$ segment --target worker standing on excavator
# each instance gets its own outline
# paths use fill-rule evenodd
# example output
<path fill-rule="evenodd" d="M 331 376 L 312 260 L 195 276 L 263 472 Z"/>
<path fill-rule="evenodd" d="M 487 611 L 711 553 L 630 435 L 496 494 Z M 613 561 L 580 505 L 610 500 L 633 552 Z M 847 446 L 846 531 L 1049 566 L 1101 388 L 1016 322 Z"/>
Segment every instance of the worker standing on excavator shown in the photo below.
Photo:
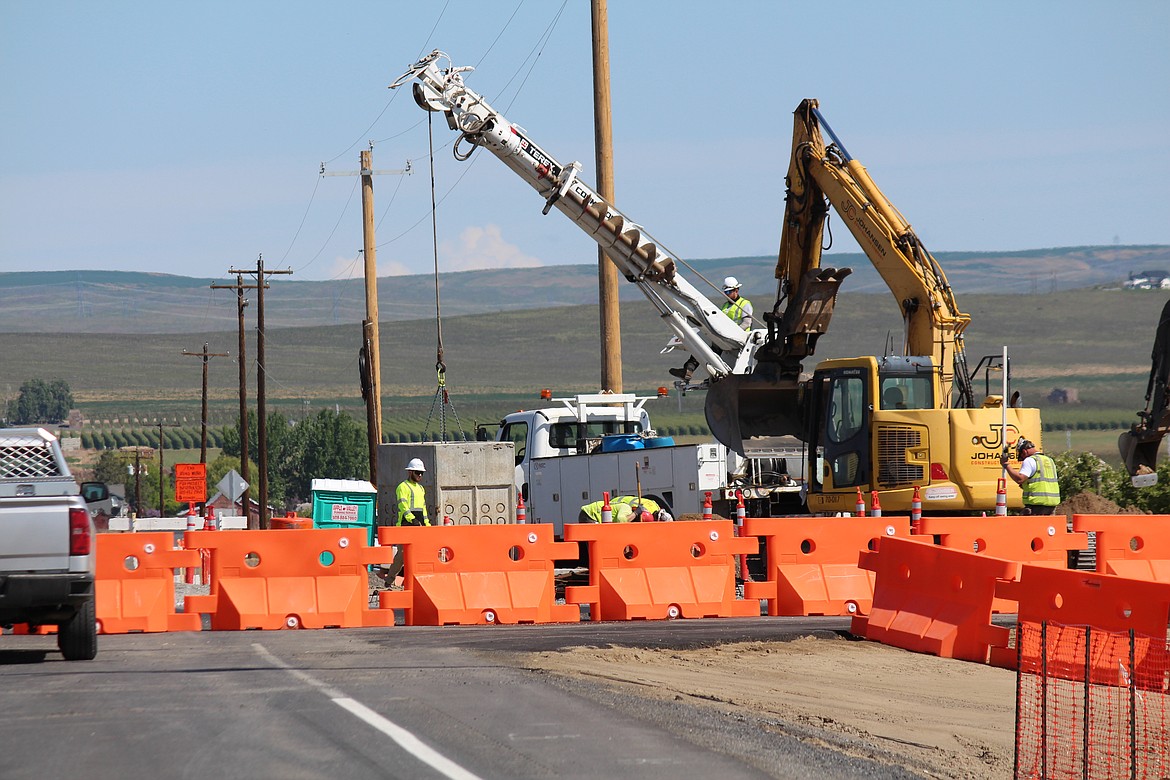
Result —
<path fill-rule="evenodd" d="M 1018 469 L 1013 467 L 1006 451 L 1001 456 L 1001 464 L 1010 478 L 1022 488 L 1023 495 L 1024 513 L 1031 515 L 1052 515 L 1060 501 L 1060 495 L 1056 465 L 1052 458 L 1037 451 L 1036 445 L 1026 438 L 1020 438 L 1016 445 L 1017 455 L 1020 465 Z"/>
<path fill-rule="evenodd" d="M 745 330 L 751 330 L 754 312 L 751 302 L 740 295 L 741 285 L 735 276 L 729 276 L 724 279 L 723 286 L 723 292 L 727 299 L 721 308 L 722 312 Z M 683 367 L 670 369 L 669 373 L 685 382 L 689 381 L 694 371 L 700 365 L 693 355 L 688 357 Z"/>

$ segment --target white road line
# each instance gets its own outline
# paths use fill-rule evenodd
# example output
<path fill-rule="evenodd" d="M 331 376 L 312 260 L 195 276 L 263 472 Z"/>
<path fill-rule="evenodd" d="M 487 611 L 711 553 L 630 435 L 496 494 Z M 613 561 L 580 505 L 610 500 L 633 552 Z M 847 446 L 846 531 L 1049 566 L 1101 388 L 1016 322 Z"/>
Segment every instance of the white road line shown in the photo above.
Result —
<path fill-rule="evenodd" d="M 302 671 L 294 668 L 274 655 L 259 643 L 253 643 L 254 650 L 271 664 L 288 672 L 303 682 L 317 689 L 339 706 L 389 737 L 404 750 L 451 780 L 481 780 L 478 776 L 434 750 L 409 731 L 399 726 L 371 709 Z"/>

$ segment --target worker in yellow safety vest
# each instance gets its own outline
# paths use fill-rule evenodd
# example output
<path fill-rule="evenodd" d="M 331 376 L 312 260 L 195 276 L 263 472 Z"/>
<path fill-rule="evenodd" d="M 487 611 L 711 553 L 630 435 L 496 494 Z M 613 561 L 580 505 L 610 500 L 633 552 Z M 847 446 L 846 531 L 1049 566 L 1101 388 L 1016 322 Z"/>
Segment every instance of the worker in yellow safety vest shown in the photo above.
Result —
<path fill-rule="evenodd" d="M 397 506 L 397 525 L 401 526 L 430 525 L 429 519 L 425 502 L 425 494 L 421 482 L 425 473 L 425 467 L 420 458 L 414 458 L 406 466 L 407 478 L 398 484 L 395 491 Z"/>
<path fill-rule="evenodd" d="M 672 519 L 667 511 L 656 502 L 648 498 L 639 498 L 635 496 L 619 496 L 610 500 L 613 522 L 645 522 Z M 604 501 L 596 501 L 582 506 L 577 522 L 586 523 L 600 523 Z"/>
<path fill-rule="evenodd" d="M 1012 467 L 1006 451 L 1001 457 L 1001 462 L 1009 477 L 1022 488 L 1024 513 L 1031 515 L 1052 515 L 1060 501 L 1060 493 L 1056 465 L 1052 458 L 1037 451 L 1036 445 L 1026 438 L 1020 438 L 1016 445 L 1019 468 Z"/>
<path fill-rule="evenodd" d="M 395 491 L 396 503 L 395 526 L 431 526 L 425 502 L 425 493 L 421 482 L 425 473 L 425 467 L 420 458 L 412 458 L 406 466 L 407 478 L 397 485 Z M 401 589 L 395 583 L 395 579 L 402 571 L 404 564 L 404 545 L 397 545 L 391 565 L 378 567 L 375 571 L 392 589 Z"/>
<path fill-rule="evenodd" d="M 721 308 L 722 312 L 745 330 L 751 330 L 754 312 L 751 302 L 740 295 L 741 284 L 735 276 L 727 276 L 724 280 L 722 289 L 726 299 Z M 685 383 L 689 382 L 695 369 L 700 365 L 698 361 L 692 354 L 687 360 L 683 367 L 669 369 L 669 373 Z"/>

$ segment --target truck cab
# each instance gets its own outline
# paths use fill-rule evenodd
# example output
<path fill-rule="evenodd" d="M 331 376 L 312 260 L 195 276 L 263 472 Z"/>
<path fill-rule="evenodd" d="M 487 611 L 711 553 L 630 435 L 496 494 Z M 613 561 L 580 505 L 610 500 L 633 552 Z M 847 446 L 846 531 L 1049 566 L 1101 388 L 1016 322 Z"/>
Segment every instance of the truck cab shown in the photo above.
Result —
<path fill-rule="evenodd" d="M 556 399 L 546 390 L 541 393 L 542 400 L 561 404 L 529 410 L 520 410 L 507 415 L 500 422 L 495 440 L 503 442 L 510 441 L 514 444 L 516 468 L 515 481 L 517 489 L 526 501 L 530 500 L 531 463 L 534 459 L 584 454 L 590 451 L 606 436 L 645 434 L 651 430 L 649 415 L 643 405 L 657 396 L 641 397 L 631 394 L 597 393 Z"/>

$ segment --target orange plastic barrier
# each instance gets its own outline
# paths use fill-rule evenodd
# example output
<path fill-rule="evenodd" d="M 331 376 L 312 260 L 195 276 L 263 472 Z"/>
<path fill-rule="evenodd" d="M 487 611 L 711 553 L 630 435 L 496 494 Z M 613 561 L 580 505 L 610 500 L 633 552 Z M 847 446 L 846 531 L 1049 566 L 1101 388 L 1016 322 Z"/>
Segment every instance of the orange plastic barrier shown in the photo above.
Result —
<path fill-rule="evenodd" d="M 590 620 L 613 620 L 749 616 L 759 616 L 760 610 L 758 600 L 736 600 L 735 579 L 737 555 L 754 553 L 758 548 L 757 540 L 750 537 L 736 538 L 731 520 L 657 523 L 581 524 L 565 525 L 564 533 L 566 541 L 583 541 L 589 544 L 590 582 L 588 586 L 566 587 L 566 602 L 590 604 Z"/>
<path fill-rule="evenodd" d="M 859 551 L 876 549 L 876 540 L 885 537 L 909 538 L 910 528 L 908 517 L 876 517 L 747 518 L 744 522 L 744 535 L 764 538 L 768 571 L 766 582 L 745 582 L 745 598 L 767 599 L 768 615 L 847 615 L 868 613 L 873 599 L 874 574 L 858 566 Z"/>
<path fill-rule="evenodd" d="M 577 559 L 578 547 L 574 544 L 554 541 L 554 527 L 549 524 L 504 524 L 498 525 L 379 527 L 378 539 L 384 550 L 391 544 L 403 546 L 403 590 L 378 593 L 382 610 L 403 609 L 406 625 L 442 625 L 539 623 L 580 621 L 580 608 L 574 604 L 556 604 L 554 561 Z"/>
<path fill-rule="evenodd" d="M 969 517 L 924 517 L 921 522 L 919 534 L 935 536 L 943 547 L 1034 565 L 1063 569 L 1067 568 L 1069 550 L 1087 550 L 1088 538 L 1086 533 L 1069 533 L 1064 515 L 1040 516 L 1015 516 Z M 992 611 L 998 613 L 1011 613 L 1015 611 L 1015 602 L 997 598 L 992 602 Z"/>
<path fill-rule="evenodd" d="M 1141 679 L 1146 668 L 1166 669 L 1167 663 L 1167 626 L 1170 621 L 1170 584 L 1076 571 L 1024 566 L 1015 581 L 997 583 L 998 595 L 1018 601 L 1018 621 L 1039 624 L 1046 622 L 1070 626 L 1088 626 L 1102 631 L 1101 644 L 1094 642 L 1090 650 L 1092 681 L 1110 685 L 1122 684 L 1112 644 L 1132 629 L 1138 637 L 1134 668 L 1135 678 Z M 1085 649 L 1083 645 L 1066 644 L 1047 648 L 1048 674 L 1068 679 L 1084 679 Z M 1015 657 L 993 657 L 993 663 L 1010 668 L 1015 666 Z M 1154 689 L 1163 689 L 1165 682 L 1158 671 Z"/>
<path fill-rule="evenodd" d="M 185 534 L 185 546 L 191 550 L 203 549 L 210 552 L 211 591 L 208 595 L 186 596 L 186 611 L 210 614 L 212 630 L 394 626 L 394 612 L 369 608 L 367 565 L 389 562 L 389 550 L 368 547 L 364 528 L 296 530 L 190 531 Z"/>
<path fill-rule="evenodd" d="M 939 537 L 939 544 L 947 548 L 966 551 L 1027 564 L 1067 569 L 1068 552 L 1072 550 L 1086 550 L 1088 545 L 1087 533 L 1068 532 L 1065 515 L 1037 516 L 1013 516 L 967 517 L 922 517 L 919 534 Z"/>
<path fill-rule="evenodd" d="M 1099 515 L 1073 514 L 1073 528 L 1078 531 L 1096 531 L 1096 572 L 1102 574 L 1112 574 L 1129 578 L 1170 583 L 1170 515 Z"/>
<path fill-rule="evenodd" d="M 859 566 L 876 573 L 874 596 L 870 616 L 854 616 L 851 629 L 854 634 L 894 646 L 938 656 L 987 663 L 992 647 L 1007 647 L 1010 629 L 991 625 L 991 605 L 998 580 L 1015 578 L 1020 567 L 1019 563 L 943 548 L 918 539 L 881 538 L 876 552 L 861 552 Z"/>
<path fill-rule="evenodd" d="M 135 632 L 201 631 L 201 616 L 197 613 L 177 613 L 175 607 L 175 569 L 199 566 L 199 550 L 173 549 L 174 535 L 168 532 L 125 534 L 99 534 L 96 538 L 96 558 L 95 607 L 99 634 L 121 634 Z"/>

